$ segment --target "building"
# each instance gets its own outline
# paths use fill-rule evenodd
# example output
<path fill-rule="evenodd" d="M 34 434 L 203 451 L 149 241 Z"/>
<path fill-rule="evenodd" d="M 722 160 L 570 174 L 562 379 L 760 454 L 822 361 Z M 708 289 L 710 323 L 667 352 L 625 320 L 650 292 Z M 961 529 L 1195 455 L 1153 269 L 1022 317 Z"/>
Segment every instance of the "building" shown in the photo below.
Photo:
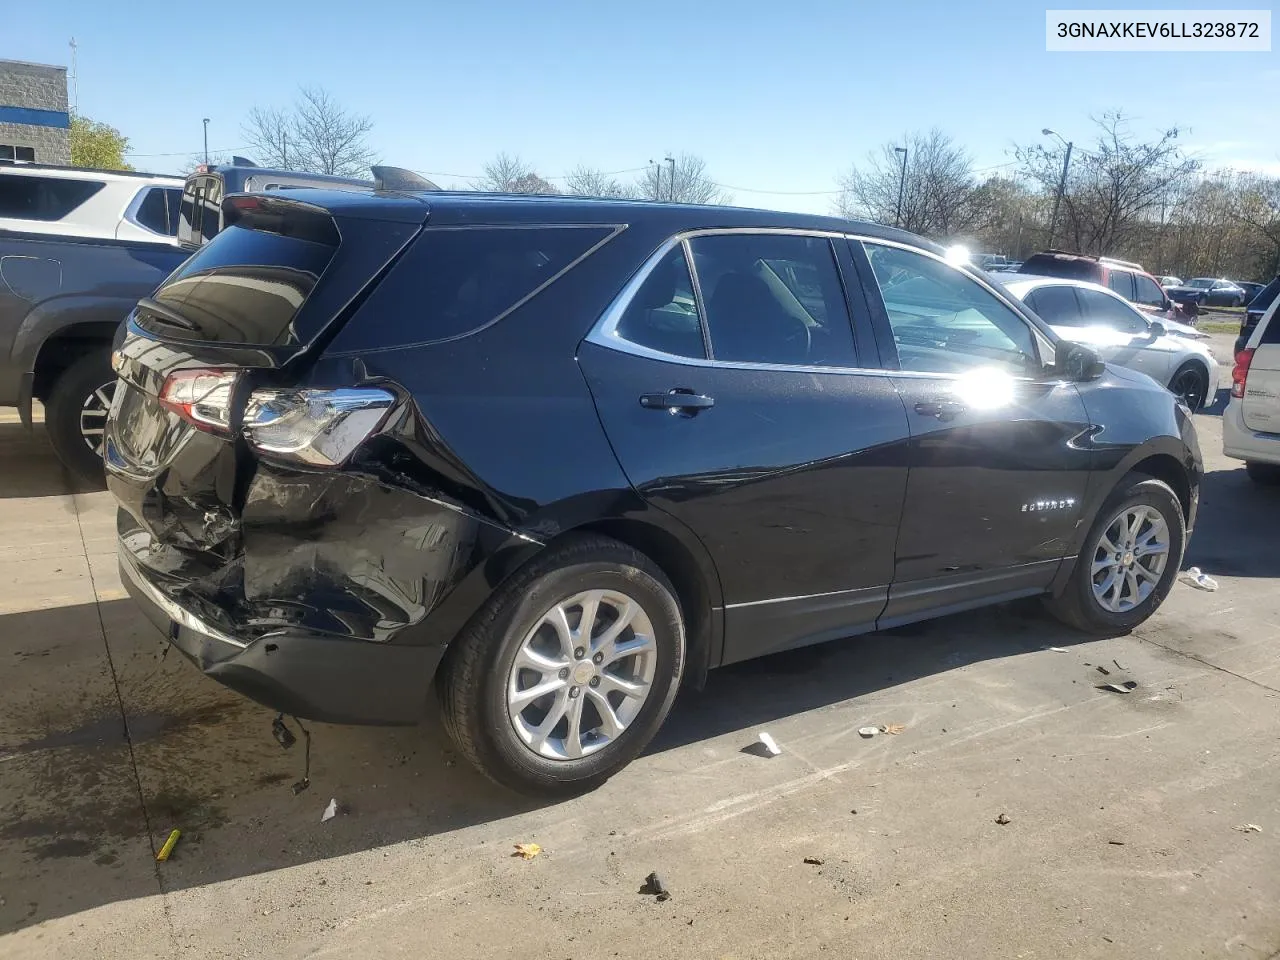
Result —
<path fill-rule="evenodd" d="M 68 108 L 67 71 L 65 67 L 6 60 L 0 60 L 0 162 L 24 161 L 48 164 L 69 165 L 71 161 L 70 140 L 70 117 Z"/>

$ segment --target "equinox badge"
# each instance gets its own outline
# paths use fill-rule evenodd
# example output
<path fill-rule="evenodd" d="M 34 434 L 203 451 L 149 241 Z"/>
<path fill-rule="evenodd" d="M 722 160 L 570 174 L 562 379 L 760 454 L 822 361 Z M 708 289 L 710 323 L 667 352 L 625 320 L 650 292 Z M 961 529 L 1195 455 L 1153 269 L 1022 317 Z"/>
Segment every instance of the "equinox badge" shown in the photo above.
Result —
<path fill-rule="evenodd" d="M 1021 507 L 1021 512 L 1039 512 L 1069 509 L 1075 506 L 1076 502 L 1075 498 L 1040 500 L 1028 503 L 1024 503 Z"/>

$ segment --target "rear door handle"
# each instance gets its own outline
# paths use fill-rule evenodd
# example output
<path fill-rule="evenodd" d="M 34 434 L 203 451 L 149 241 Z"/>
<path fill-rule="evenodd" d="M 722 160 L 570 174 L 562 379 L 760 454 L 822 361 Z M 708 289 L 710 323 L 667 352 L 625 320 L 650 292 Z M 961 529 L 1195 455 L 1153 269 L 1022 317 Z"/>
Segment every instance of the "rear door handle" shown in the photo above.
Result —
<path fill-rule="evenodd" d="M 694 393 L 690 388 L 674 388 L 665 393 L 647 393 L 640 396 L 640 404 L 647 409 L 656 409 L 665 410 L 673 414 L 691 416 L 702 410 L 713 407 L 715 402 L 712 397 Z"/>
<path fill-rule="evenodd" d="M 946 400 L 933 400 L 929 401 L 922 401 L 915 404 L 914 408 L 917 414 L 924 416 L 932 416 L 941 421 L 949 421 L 954 419 L 965 411 L 964 405 L 958 402 Z"/>

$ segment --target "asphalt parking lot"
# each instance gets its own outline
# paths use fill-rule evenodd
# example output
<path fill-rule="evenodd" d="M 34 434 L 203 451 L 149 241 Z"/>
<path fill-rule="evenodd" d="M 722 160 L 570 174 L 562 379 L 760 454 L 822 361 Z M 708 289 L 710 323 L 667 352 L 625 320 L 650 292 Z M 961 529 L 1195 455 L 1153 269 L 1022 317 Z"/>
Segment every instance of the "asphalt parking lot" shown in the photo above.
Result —
<path fill-rule="evenodd" d="M 96 957 L 572 957 L 1280 957 L 1280 490 L 1257 489 L 1221 452 L 1219 404 L 1198 418 L 1207 471 L 1201 515 L 1188 558 L 1220 582 L 1213 594 L 1179 583 L 1157 616 L 1132 636 L 1092 641 L 1042 618 L 1032 602 L 802 650 L 714 672 L 705 693 L 686 695 L 647 754 L 595 794 L 547 806 L 502 793 L 456 760 L 440 730 L 313 727 L 311 788 L 294 795 L 303 764 L 301 743 L 286 753 L 270 737 L 271 714 L 200 677 L 133 609 L 115 573 L 113 505 L 105 492 L 75 492 L 44 439 L 0 418 L 0 958 Z M 761 729 L 772 733 L 783 753 L 770 759 L 749 749 Z M 673 894 L 664 902 L 639 890 L 654 870 Z M 183 836 L 167 863 L 153 856 L 173 827 Z M 514 844 L 534 842 L 544 851 L 530 862 L 511 857 Z M 893 724 L 902 732 L 862 739 L 858 727 Z M 1139 685 L 1123 696 L 1099 685 L 1131 678 Z M 320 822 L 331 797 L 339 815 Z M 1223 360 L 1230 336 L 1214 339 Z"/>

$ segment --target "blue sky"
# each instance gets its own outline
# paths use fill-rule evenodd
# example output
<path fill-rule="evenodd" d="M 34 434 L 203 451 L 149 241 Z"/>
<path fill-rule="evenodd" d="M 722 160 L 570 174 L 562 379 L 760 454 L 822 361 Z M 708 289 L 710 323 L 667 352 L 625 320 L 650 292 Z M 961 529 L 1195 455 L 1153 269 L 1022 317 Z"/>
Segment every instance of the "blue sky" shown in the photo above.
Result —
<path fill-rule="evenodd" d="M 0 37 L 0 57 L 68 64 L 70 36 L 79 43 L 80 112 L 120 128 L 131 140 L 135 167 L 172 172 L 201 147 L 201 117 L 209 116 L 211 149 L 242 147 L 241 121 L 253 105 L 286 105 L 300 84 L 322 85 L 345 106 L 374 118 L 373 144 L 386 162 L 434 173 L 445 185 L 477 173 L 499 150 L 520 154 L 545 176 L 561 175 L 580 162 L 609 171 L 636 168 L 673 150 L 701 154 L 710 174 L 744 204 L 828 213 L 834 191 L 837 174 L 905 131 L 940 126 L 965 146 L 980 169 L 1009 163 L 1012 144 L 1037 140 L 1046 125 L 1079 142 L 1091 136 L 1090 115 L 1122 108 L 1144 135 L 1174 124 L 1186 128 L 1185 144 L 1209 163 L 1280 171 L 1280 126 L 1276 125 L 1280 54 L 1046 53 L 1043 4 L 934 2 L 653 0 L 625 4 L 571 0 L 540 5 L 504 0 L 449 5 L 391 0 L 369 5 L 313 0 L 308 3 L 197 6 L 137 0 L 125 6 L 80 0 L 8 4 Z"/>

